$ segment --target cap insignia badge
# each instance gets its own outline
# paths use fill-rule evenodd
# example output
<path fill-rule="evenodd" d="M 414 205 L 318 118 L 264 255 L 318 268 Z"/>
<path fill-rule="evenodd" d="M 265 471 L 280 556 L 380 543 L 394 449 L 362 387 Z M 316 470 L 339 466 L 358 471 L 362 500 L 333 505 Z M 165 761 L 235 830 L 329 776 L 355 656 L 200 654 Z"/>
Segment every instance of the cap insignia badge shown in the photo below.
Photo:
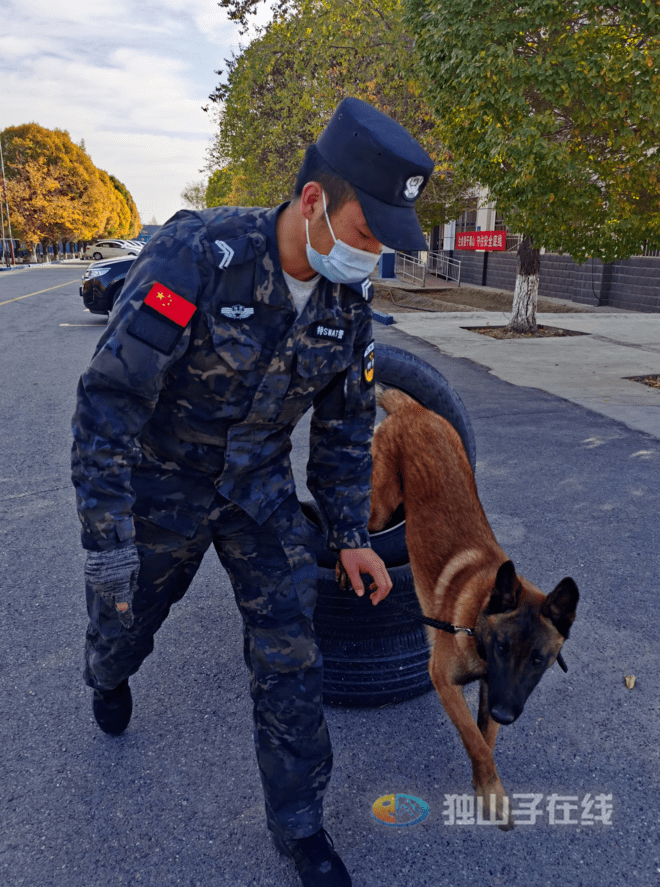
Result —
<path fill-rule="evenodd" d="M 411 200 L 416 199 L 419 195 L 421 186 L 424 181 L 424 176 L 413 176 L 406 181 L 404 193 L 404 197 Z"/>

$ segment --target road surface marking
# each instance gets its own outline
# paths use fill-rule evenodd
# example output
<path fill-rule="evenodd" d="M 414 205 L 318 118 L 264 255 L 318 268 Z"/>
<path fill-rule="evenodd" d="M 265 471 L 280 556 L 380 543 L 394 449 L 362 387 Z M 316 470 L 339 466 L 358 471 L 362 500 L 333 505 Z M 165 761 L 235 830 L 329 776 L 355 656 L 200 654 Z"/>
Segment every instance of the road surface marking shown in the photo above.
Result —
<path fill-rule="evenodd" d="M 0 303 L 0 307 L 1 306 L 39 294 L 41 294 L 70 284 L 74 282 L 74 279 L 61 284 L 39 291 L 10 299 Z"/>

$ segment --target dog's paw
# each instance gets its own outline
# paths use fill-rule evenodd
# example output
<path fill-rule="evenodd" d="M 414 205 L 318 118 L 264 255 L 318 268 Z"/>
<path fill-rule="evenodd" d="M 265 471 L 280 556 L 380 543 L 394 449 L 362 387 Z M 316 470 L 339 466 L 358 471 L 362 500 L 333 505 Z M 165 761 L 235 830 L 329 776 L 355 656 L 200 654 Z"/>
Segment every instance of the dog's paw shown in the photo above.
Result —
<path fill-rule="evenodd" d="M 477 819 L 482 822 L 497 825 L 500 830 L 507 831 L 513 828 L 515 823 L 512 813 L 509 799 L 505 792 L 499 778 L 496 782 L 492 782 L 485 786 L 477 787 L 476 791 Z"/>

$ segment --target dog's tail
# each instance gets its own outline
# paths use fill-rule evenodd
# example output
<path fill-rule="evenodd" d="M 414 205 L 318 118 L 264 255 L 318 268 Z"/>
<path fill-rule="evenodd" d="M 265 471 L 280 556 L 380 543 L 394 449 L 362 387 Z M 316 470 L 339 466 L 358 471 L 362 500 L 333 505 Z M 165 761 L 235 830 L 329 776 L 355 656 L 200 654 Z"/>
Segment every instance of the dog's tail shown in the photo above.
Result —
<path fill-rule="evenodd" d="M 392 414 L 399 409 L 413 405 L 420 406 L 415 400 L 397 388 L 387 388 L 379 384 L 376 387 L 376 401 L 377 405 L 383 408 L 388 414 Z"/>

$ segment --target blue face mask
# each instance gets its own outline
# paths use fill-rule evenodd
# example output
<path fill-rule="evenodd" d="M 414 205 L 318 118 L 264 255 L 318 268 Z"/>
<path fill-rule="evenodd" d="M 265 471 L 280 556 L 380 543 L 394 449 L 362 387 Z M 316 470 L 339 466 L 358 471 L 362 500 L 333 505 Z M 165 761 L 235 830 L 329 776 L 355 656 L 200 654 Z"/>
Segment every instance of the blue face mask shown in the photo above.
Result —
<path fill-rule="evenodd" d="M 340 240 L 336 239 L 329 220 L 324 191 L 322 193 L 325 217 L 334 242 L 332 249 L 328 255 L 321 254 L 312 247 L 309 240 L 309 231 L 308 220 L 306 220 L 306 232 L 307 238 L 306 253 L 309 264 L 315 271 L 334 283 L 354 283 L 362 281 L 372 273 L 379 259 L 379 255 L 353 247 Z"/>

